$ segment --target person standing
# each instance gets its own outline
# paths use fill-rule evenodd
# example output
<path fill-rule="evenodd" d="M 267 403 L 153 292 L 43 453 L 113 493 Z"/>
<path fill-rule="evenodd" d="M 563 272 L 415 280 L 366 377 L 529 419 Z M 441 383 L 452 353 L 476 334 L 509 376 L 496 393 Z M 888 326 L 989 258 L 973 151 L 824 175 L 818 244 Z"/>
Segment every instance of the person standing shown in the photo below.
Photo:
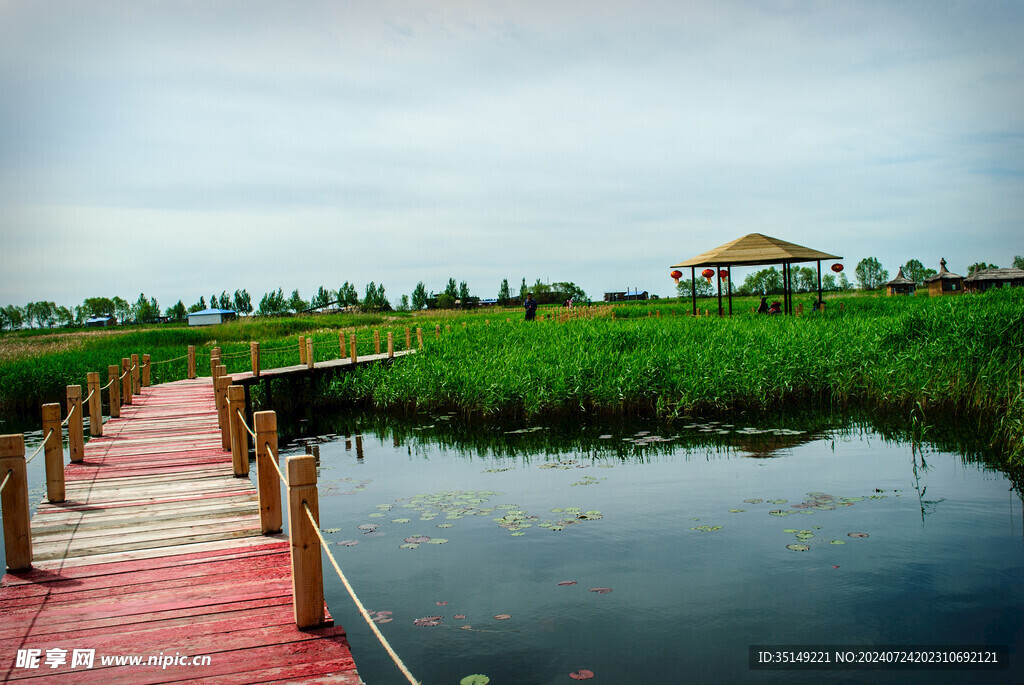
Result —
<path fill-rule="evenodd" d="M 525 320 L 530 321 L 535 319 L 537 308 L 537 303 L 533 296 L 533 292 L 527 294 L 527 298 L 524 303 L 525 315 Z"/>

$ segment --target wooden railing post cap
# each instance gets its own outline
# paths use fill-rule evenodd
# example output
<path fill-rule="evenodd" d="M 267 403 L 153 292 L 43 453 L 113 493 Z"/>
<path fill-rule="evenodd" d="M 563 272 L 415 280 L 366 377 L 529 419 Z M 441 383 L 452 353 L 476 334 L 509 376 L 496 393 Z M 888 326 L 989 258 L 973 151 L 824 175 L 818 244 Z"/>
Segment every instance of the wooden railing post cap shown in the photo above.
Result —
<path fill-rule="evenodd" d="M 257 433 L 268 432 L 272 432 L 276 433 L 277 429 L 276 411 L 260 411 L 253 414 L 254 422 L 254 429 Z"/>
<path fill-rule="evenodd" d="M 53 419 L 60 420 L 61 412 L 61 405 L 58 403 L 48 403 L 42 405 L 41 410 L 42 416 L 44 420 L 49 419 Z"/>
<path fill-rule="evenodd" d="M 288 457 L 286 462 L 287 466 L 288 482 L 290 487 L 296 487 L 316 485 L 317 481 L 316 459 L 311 455 L 300 455 L 296 456 Z"/>
<path fill-rule="evenodd" d="M 227 390 L 229 399 L 234 400 L 244 400 L 244 386 L 235 384 L 229 384 Z M 226 377 L 230 383 L 230 377 Z"/>
<path fill-rule="evenodd" d="M 80 398 L 82 393 L 82 389 L 80 385 L 66 385 L 67 399 L 76 399 Z"/>
<path fill-rule="evenodd" d="M 0 436 L 0 458 L 20 457 L 24 458 L 25 454 L 24 439 L 24 434 L 5 434 Z"/>

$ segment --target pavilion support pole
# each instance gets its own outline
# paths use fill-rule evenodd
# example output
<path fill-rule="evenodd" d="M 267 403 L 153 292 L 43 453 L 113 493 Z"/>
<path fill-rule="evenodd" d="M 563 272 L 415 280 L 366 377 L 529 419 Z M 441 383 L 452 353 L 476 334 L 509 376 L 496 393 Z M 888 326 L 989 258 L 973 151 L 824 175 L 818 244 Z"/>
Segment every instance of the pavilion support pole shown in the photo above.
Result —
<path fill-rule="evenodd" d="M 722 294 L 720 272 L 721 268 L 718 264 L 715 267 L 715 276 L 717 283 L 718 310 L 718 314 L 720 317 L 724 316 Z"/>
<path fill-rule="evenodd" d="M 695 267 L 691 267 L 691 284 L 692 296 L 693 316 L 696 317 L 697 315 L 696 287 L 695 284 Z"/>
<path fill-rule="evenodd" d="M 819 310 L 821 309 L 820 304 L 823 300 L 822 299 L 822 292 L 821 269 L 821 260 L 817 260 L 817 282 L 818 300 L 819 306 L 815 308 Z"/>
<path fill-rule="evenodd" d="M 730 318 L 733 314 L 732 293 L 731 268 L 731 264 L 727 268 L 727 276 L 728 302 L 729 314 Z"/>

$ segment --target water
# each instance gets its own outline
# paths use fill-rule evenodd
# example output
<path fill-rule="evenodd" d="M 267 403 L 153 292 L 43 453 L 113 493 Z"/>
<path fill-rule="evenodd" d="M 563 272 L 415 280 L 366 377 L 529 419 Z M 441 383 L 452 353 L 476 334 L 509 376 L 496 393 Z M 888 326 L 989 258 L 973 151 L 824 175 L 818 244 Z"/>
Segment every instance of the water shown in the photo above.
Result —
<path fill-rule="evenodd" d="M 346 422 L 314 442 L 320 457 L 320 521 L 335 554 L 368 610 L 392 612 L 379 627 L 416 677 L 427 683 L 456 683 L 469 674 L 487 674 L 493 683 L 565 683 L 582 668 L 594 672 L 594 683 L 861 682 L 1013 682 L 1014 671 L 750 670 L 750 645 L 941 645 L 1008 646 L 1015 660 L 1024 646 L 1024 523 L 1020 497 L 1004 474 L 956 454 L 885 439 L 865 428 L 743 433 L 741 425 L 706 424 L 583 426 L 564 432 L 541 426 L 520 434 L 493 427 L 466 432 L 429 416 L 412 428 Z M 335 573 L 325 562 L 325 592 L 332 614 L 346 627 L 360 673 L 369 684 L 405 682 L 357 613 Z M 301 438 L 282 449 L 285 454 L 303 453 L 307 444 Z M 417 536 L 448 540 L 401 548 Z M 415 619 L 442 616 L 436 627 L 415 626 Z"/>
<path fill-rule="evenodd" d="M 880 432 L 827 418 L 797 417 L 777 428 L 692 421 L 669 425 L 629 422 L 524 426 L 460 425 L 450 416 L 422 417 L 409 423 L 350 414 L 325 425 L 281 425 L 301 437 L 281 439 L 284 456 L 318 451 L 321 522 L 333 551 L 366 607 L 393 620 L 378 625 L 417 678 L 427 684 L 454 683 L 471 674 L 487 674 L 493 683 L 537 684 L 573 682 L 569 674 L 592 670 L 594 683 L 882 682 L 887 683 L 1019 682 L 1024 644 L 1024 518 L 1016 475 L 985 465 L 967 448 L 937 437 L 921 451 L 887 428 Z M 751 645 L 900 645 L 1008 646 L 1013 671 L 750 670 Z M 372 685 L 406 682 L 354 608 L 341 583 L 325 559 L 325 595 L 333 615 L 346 628 L 360 674 Z M 33 503 L 43 497 L 42 457 L 28 467 Z M 402 548 L 415 535 L 448 541 Z M 414 620 L 441 615 L 440 625 L 421 628 Z M 25 434 L 30 453 L 42 435 Z"/>

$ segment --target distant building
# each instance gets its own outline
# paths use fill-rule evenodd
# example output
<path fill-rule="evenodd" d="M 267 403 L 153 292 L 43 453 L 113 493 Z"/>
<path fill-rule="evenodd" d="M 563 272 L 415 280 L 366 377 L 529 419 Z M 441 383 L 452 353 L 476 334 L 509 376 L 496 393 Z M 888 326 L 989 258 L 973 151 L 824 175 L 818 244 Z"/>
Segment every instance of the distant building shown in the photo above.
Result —
<path fill-rule="evenodd" d="M 1006 287 L 1024 287 L 1024 270 L 1013 268 L 992 268 L 990 269 L 979 269 L 964 279 L 964 287 L 968 292 L 979 293 L 993 288 Z"/>
<path fill-rule="evenodd" d="M 85 321 L 87 327 L 104 327 L 116 325 L 117 321 L 113 316 L 96 316 L 88 319 Z"/>
<path fill-rule="evenodd" d="M 230 310 L 218 309 L 207 309 L 194 312 L 188 314 L 188 320 L 189 326 L 213 325 L 222 323 L 233 320 L 237 317 L 236 312 Z"/>
<path fill-rule="evenodd" d="M 649 296 L 647 291 L 640 292 L 638 291 L 630 291 L 613 292 L 604 292 L 604 302 L 630 301 L 641 300 L 648 300 Z"/>
<path fill-rule="evenodd" d="M 900 268 L 897 277 L 885 284 L 886 292 L 888 296 L 901 295 L 905 295 L 914 296 L 916 289 L 916 282 L 904 276 L 901 266 Z"/>
<path fill-rule="evenodd" d="M 935 275 L 925 279 L 930 296 L 955 295 L 961 294 L 964 289 L 964 279 L 960 276 L 947 271 L 944 257 L 940 262 L 940 271 Z"/>

